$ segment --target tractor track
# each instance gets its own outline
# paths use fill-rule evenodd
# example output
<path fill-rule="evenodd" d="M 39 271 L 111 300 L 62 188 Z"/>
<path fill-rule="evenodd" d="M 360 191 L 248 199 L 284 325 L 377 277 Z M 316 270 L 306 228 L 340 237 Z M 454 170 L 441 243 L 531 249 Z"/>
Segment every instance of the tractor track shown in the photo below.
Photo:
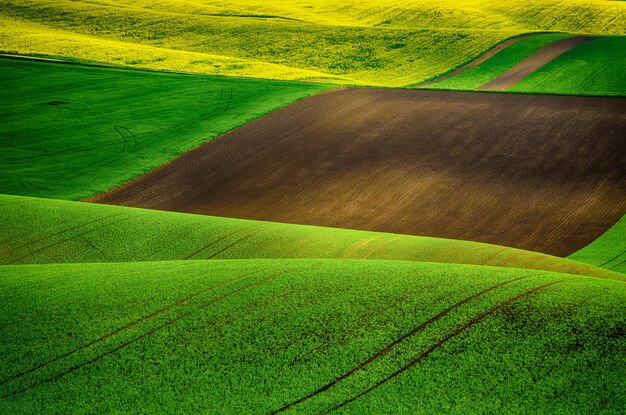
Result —
<path fill-rule="evenodd" d="M 374 390 L 425 360 L 428 356 L 438 349 L 450 340 L 472 327 L 476 325 L 486 318 L 493 315 L 501 309 L 518 300 L 525 297 L 554 285 L 563 282 L 561 280 L 539 286 L 508 299 L 500 303 L 496 306 L 485 312 L 473 318 L 468 322 L 461 326 L 432 346 L 427 350 L 401 368 L 355 396 L 330 409 L 328 413 L 337 410 L 353 402 Z"/>
<path fill-rule="evenodd" d="M 420 332 L 429 326 L 465 304 L 469 302 L 501 287 L 530 277 L 530 275 L 504 281 L 465 298 L 435 315 L 396 339 L 365 360 L 339 377 L 319 388 L 313 392 L 301 398 L 290 403 L 271 413 L 272 414 L 277 414 L 316 396 L 322 393 L 350 376 L 356 372 L 365 368 L 372 362 L 388 353 L 396 345 Z"/>
<path fill-rule="evenodd" d="M 26 387 L 5 394 L 4 398 L 18 395 L 43 385 L 57 380 L 81 368 L 92 364 L 125 348 L 161 330 L 166 328 L 183 319 L 199 311 L 248 289 L 294 271 L 295 269 L 276 273 L 241 287 L 235 290 L 207 302 L 160 325 L 155 327 L 140 335 L 122 343 L 114 348 L 91 359 L 74 365 L 69 368 Z"/>

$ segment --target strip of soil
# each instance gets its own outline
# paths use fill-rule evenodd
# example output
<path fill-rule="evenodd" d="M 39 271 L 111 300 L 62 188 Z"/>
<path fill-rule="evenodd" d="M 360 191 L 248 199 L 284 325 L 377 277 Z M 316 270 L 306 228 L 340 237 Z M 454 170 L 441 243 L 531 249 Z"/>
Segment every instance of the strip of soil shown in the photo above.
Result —
<path fill-rule="evenodd" d="M 497 54 L 497 53 L 522 40 L 531 37 L 539 35 L 539 33 L 532 33 L 515 37 L 507 40 L 499 44 L 474 60 L 460 67 L 453 71 L 446 73 L 435 78 L 420 84 L 419 87 L 425 87 L 445 80 L 460 74 L 468 70 L 476 67 Z"/>
<path fill-rule="evenodd" d="M 577 36 L 556 41 L 544 47 L 536 52 L 496 78 L 480 87 L 479 90 L 504 90 L 509 88 L 518 83 L 531 74 L 564 53 L 581 44 L 593 39 L 595 37 L 581 36 Z"/>

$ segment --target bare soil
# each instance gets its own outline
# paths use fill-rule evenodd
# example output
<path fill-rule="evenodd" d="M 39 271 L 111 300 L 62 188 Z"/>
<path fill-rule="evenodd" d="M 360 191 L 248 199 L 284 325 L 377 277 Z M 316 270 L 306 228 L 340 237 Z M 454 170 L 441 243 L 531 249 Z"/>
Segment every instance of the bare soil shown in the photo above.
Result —
<path fill-rule="evenodd" d="M 626 99 L 411 90 L 343 89 L 317 95 L 271 114 L 201 146 L 126 185 L 91 199 L 95 202 L 232 217 L 380 231 L 481 241 L 565 256 L 585 246 L 612 226 L 626 211 L 626 147 L 624 143 L 626 127 Z"/>
<path fill-rule="evenodd" d="M 509 39 L 497 45 L 480 56 L 476 59 L 452 71 L 420 84 L 419 87 L 423 87 L 431 85 L 435 83 L 440 82 L 460 74 L 481 64 L 501 51 L 522 40 L 527 38 L 536 36 L 540 33 L 530 33 Z"/>

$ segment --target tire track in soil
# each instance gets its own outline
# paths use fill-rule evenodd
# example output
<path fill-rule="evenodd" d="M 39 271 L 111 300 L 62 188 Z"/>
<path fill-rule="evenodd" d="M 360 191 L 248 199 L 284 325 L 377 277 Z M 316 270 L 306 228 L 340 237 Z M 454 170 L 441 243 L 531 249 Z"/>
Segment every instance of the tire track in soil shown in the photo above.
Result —
<path fill-rule="evenodd" d="M 624 260 L 622 261 L 616 265 L 613 266 L 607 269 L 612 270 L 624 264 L 625 262 L 626 264 L 626 260 Z"/>
<path fill-rule="evenodd" d="M 241 242 L 263 231 L 265 229 L 260 229 L 256 231 L 242 237 L 211 255 L 206 259 L 211 259 L 222 253 Z"/>
<path fill-rule="evenodd" d="M 378 251 L 383 247 L 388 245 L 403 237 L 404 236 L 398 236 L 383 242 L 370 251 L 368 254 L 363 257 L 363 259 L 367 259 L 371 257 L 374 253 Z"/>
<path fill-rule="evenodd" d="M 410 330 L 410 331 L 399 337 L 353 368 L 339 377 L 319 388 L 315 391 L 299 399 L 290 403 L 271 413 L 273 415 L 284 411 L 318 395 L 329 389 L 358 371 L 363 369 L 377 359 L 385 355 L 396 345 L 420 332 L 429 326 L 465 304 L 488 293 L 508 284 L 528 278 L 533 275 L 526 275 L 502 282 L 469 296 L 449 307 Z"/>
<path fill-rule="evenodd" d="M 350 258 L 361 249 L 369 245 L 370 243 L 385 237 L 388 235 L 381 235 L 374 237 L 359 241 L 358 243 L 348 248 L 341 256 L 341 258 Z"/>
<path fill-rule="evenodd" d="M 216 108 L 206 114 L 202 114 L 173 127 L 170 131 L 164 131 L 161 133 L 154 134 L 149 138 L 140 142 L 138 147 L 136 143 L 130 151 L 123 151 L 117 152 L 97 161 L 91 163 L 81 167 L 73 173 L 66 176 L 58 176 L 55 178 L 60 179 L 71 180 L 81 176 L 84 174 L 85 170 L 96 168 L 100 169 L 116 162 L 132 153 L 142 150 L 155 143 L 164 135 L 171 134 L 186 127 L 209 119 L 223 113 L 228 109 L 218 112 L 219 105 L 223 97 L 223 87 L 222 87 Z M 250 94 L 253 96 L 259 96 L 264 95 L 264 92 Z M 229 98 L 228 106 L 230 106 L 230 96 Z M 231 89 L 231 98 L 232 96 L 232 87 Z"/>
<path fill-rule="evenodd" d="M 297 268 L 271 275 L 254 282 L 246 285 L 203 304 L 188 312 L 180 315 L 130 340 L 126 341 L 112 349 L 89 360 L 76 364 L 65 370 L 35 383 L 31 385 L 6 394 L 2 397 L 6 398 L 17 395 L 51 382 L 58 380 L 66 375 L 70 374 L 83 367 L 90 365 L 131 345 L 142 339 L 147 337 L 199 311 L 223 300 L 233 296 L 241 292 L 283 275 L 288 274 L 296 270 Z"/>
<path fill-rule="evenodd" d="M 118 214 L 110 215 L 97 219 L 66 228 L 43 237 L 32 239 L 18 246 L 7 252 L 7 251 L 0 253 L 0 259 L 8 256 L 22 248 L 44 240 L 49 239 L 53 237 L 70 231 L 82 227 L 107 219 L 123 215 L 123 212 Z"/>
<path fill-rule="evenodd" d="M 404 366 L 360 393 L 325 412 L 328 413 L 339 409 L 355 401 L 361 397 L 376 389 L 426 359 L 431 354 L 442 346 L 447 342 L 472 327 L 479 323 L 487 317 L 494 315 L 497 311 L 518 300 L 527 296 L 564 281 L 560 280 L 554 282 L 542 285 L 517 295 L 500 303 L 496 306 L 485 312 L 473 318 L 468 322 L 455 330 L 450 334 L 446 336 L 427 350 Z"/>
<path fill-rule="evenodd" d="M 621 253 L 605 262 L 600 265 L 597 266 L 600 267 L 605 267 L 603 266 L 607 265 L 620 257 L 625 253 L 626 253 L 626 251 L 621 252 Z"/>
<path fill-rule="evenodd" d="M 134 321 L 116 329 L 67 352 L 52 359 L 34 366 L 29 369 L 10 376 L 4 379 L 0 380 L 0 385 L 4 385 L 13 380 L 21 378 L 60 360 L 75 354 L 105 340 L 121 332 L 158 316 L 171 309 L 187 302 L 200 295 L 211 291 L 217 288 L 235 281 L 255 275 L 263 271 L 256 271 L 256 272 L 240 275 L 196 292 L 186 297 L 168 305 Z"/>
<path fill-rule="evenodd" d="M 184 260 L 188 260 L 195 256 L 196 255 L 221 241 L 231 236 L 249 229 L 254 227 L 257 225 L 251 225 L 237 230 L 228 234 L 222 236 L 217 239 L 206 245 L 205 245 L 196 251 L 184 258 Z"/>
<path fill-rule="evenodd" d="M 54 243 L 32 251 L 27 254 L 20 257 L 9 262 L 5 263 L 5 265 L 15 264 L 15 263 L 33 255 L 47 250 L 51 248 L 94 232 L 101 229 L 121 222 L 143 216 L 146 214 L 141 214 L 123 218 L 119 220 L 108 223 L 90 230 L 71 237 Z"/>

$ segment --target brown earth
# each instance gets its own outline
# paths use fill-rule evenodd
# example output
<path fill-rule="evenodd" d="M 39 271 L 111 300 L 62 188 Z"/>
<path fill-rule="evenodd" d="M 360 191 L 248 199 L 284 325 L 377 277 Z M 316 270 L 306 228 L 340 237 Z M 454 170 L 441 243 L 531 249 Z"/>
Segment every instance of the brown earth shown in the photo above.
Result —
<path fill-rule="evenodd" d="M 559 56 L 577 46 L 590 40 L 594 39 L 594 37 L 584 36 L 577 36 L 556 41 L 542 48 L 513 67 L 496 78 L 480 87 L 479 90 L 504 90 L 511 87 Z"/>
<path fill-rule="evenodd" d="M 221 216 L 371 230 L 481 241 L 565 256 L 585 246 L 615 223 L 626 211 L 626 148 L 624 142 L 626 127 L 626 99 L 408 90 L 343 89 L 317 95 L 271 114 L 201 146 L 126 185 L 90 200 L 97 202 Z"/>

